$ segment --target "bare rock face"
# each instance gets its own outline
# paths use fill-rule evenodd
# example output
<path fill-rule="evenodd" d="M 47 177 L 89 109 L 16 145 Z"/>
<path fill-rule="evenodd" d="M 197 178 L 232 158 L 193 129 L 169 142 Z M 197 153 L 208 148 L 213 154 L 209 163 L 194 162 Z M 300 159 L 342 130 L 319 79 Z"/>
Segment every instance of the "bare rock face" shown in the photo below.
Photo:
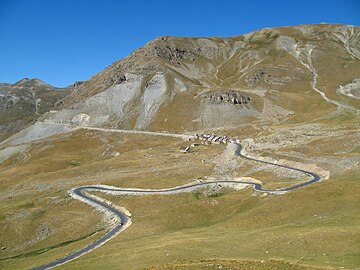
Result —
<path fill-rule="evenodd" d="M 245 95 L 244 94 L 237 91 L 228 91 L 224 92 L 219 92 L 207 94 L 203 94 L 202 98 L 211 104 L 230 104 L 234 105 L 243 104 L 248 104 L 250 101 L 250 97 Z"/>
<path fill-rule="evenodd" d="M 74 118 L 70 121 L 73 123 L 79 125 L 79 126 L 84 125 L 88 123 L 90 119 L 90 116 L 86 114 L 82 113 L 79 114 L 73 117 Z"/>
<path fill-rule="evenodd" d="M 126 77 L 123 73 L 117 72 L 112 74 L 111 74 L 107 77 L 103 79 L 103 84 L 107 87 L 114 85 L 119 84 L 125 81 L 126 81 Z"/>

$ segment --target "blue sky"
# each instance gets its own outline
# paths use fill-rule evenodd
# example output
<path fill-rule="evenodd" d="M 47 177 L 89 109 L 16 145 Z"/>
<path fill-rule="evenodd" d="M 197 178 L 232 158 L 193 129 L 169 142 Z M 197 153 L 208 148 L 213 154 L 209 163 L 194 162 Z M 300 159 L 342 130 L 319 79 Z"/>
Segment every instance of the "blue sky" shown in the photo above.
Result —
<path fill-rule="evenodd" d="M 71 0 L 0 0 L 0 81 L 13 83 L 25 77 L 39 78 L 53 85 L 61 87 L 69 85 L 78 80 L 85 80 L 114 62 L 124 57 L 134 50 L 157 36 L 165 35 L 186 36 L 234 36 L 266 27 L 270 27 L 323 22 L 360 25 L 360 0 L 345 0 L 309 1 L 305 0 L 291 1 L 257 1 L 204 0 L 162 1 L 158 0 L 144 1 Z"/>

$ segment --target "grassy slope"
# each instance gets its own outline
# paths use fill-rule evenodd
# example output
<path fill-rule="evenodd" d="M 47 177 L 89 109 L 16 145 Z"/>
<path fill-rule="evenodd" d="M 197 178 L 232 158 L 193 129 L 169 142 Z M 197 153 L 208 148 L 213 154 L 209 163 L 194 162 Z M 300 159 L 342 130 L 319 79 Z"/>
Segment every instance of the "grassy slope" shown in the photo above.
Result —
<path fill-rule="evenodd" d="M 303 269 L 285 264 L 283 260 L 298 264 L 328 267 L 356 268 L 360 266 L 359 227 L 360 213 L 357 207 L 360 169 L 351 169 L 351 158 L 359 155 L 356 131 L 359 125 L 358 118 L 350 113 L 323 118 L 336 110 L 336 106 L 323 101 L 318 93 L 310 88 L 311 74 L 289 55 L 277 55 L 267 58 L 260 52 L 266 68 L 276 75 L 277 69 L 270 69 L 268 65 L 286 63 L 301 69 L 299 80 L 280 86 L 269 85 L 262 81 L 252 86 L 271 90 L 266 94 L 266 98 L 296 113 L 285 118 L 278 124 L 264 121 L 226 131 L 230 135 L 244 138 L 263 138 L 266 143 L 272 134 L 278 134 L 272 143 L 286 146 L 278 148 L 257 149 L 257 154 L 316 164 L 333 172 L 329 180 L 279 196 L 261 196 L 248 189 L 237 192 L 226 192 L 217 197 L 208 197 L 203 194 L 185 194 L 168 197 L 152 196 L 141 198 L 123 198 L 105 197 L 117 204 L 126 206 L 133 214 L 133 225 L 122 234 L 95 251 L 58 269 L 136 269 L 154 265 L 160 270 L 163 264 L 166 269 L 198 269 L 210 263 L 202 259 L 213 259 L 225 268 L 242 266 L 257 269 L 268 269 L 258 261 L 265 260 L 272 269 Z M 225 174 L 216 170 L 214 162 L 223 151 L 223 147 L 216 146 L 202 148 L 190 155 L 180 154 L 177 149 L 184 143 L 174 139 L 115 135 L 81 131 L 68 136 L 61 136 L 52 140 L 38 143 L 28 153 L 9 160 L 0 165 L 0 232 L 1 238 L 0 245 L 9 247 L 0 252 L 0 267 L 7 269 L 27 268 L 48 262 L 80 248 L 99 237 L 106 227 L 101 215 L 88 206 L 69 198 L 66 192 L 69 188 L 85 184 L 107 184 L 126 187 L 167 187 L 188 182 L 203 176 L 220 176 Z M 331 47 L 322 46 L 315 54 L 313 62 L 319 73 L 318 86 L 328 97 L 358 107 L 358 102 L 334 95 L 341 77 L 344 84 L 352 81 L 357 75 L 358 62 L 340 58 L 335 61 L 322 53 Z M 183 130 L 180 119 L 189 125 L 185 129 L 196 129 L 196 125 L 191 122 L 193 108 L 198 108 L 193 95 L 205 89 L 195 89 L 161 109 L 151 128 L 162 131 L 165 126 L 171 130 Z M 224 173 L 230 177 L 248 175 L 261 179 L 268 186 L 274 187 L 295 181 L 267 168 L 256 170 L 256 164 L 238 161 L 238 169 Z M 218 77 L 225 80 L 224 87 L 238 89 L 248 88 L 244 77 L 241 81 L 226 79 L 230 71 L 239 72 L 235 57 L 220 69 Z M 294 128 L 306 124 L 321 123 L 324 128 L 334 129 L 334 134 L 320 136 L 321 130 L 316 130 L 310 136 L 299 133 L 293 136 Z M 45 226 L 53 232 L 42 240 L 37 240 Z M 254 75 L 262 65 L 252 67 L 248 75 Z M 208 80 L 215 85 L 219 83 L 212 73 Z M 121 155 L 113 159 L 108 155 L 117 150 Z M 93 84 L 90 90 L 95 92 L 100 91 L 99 85 Z M 256 43 L 248 45 L 251 50 L 264 45 Z M 337 74 L 346 61 L 347 65 L 346 72 Z M 185 108 L 185 121 L 178 112 Z M 346 130 L 343 135 L 335 133 L 340 130 Z M 269 263 L 273 259 L 278 261 Z"/>
<path fill-rule="evenodd" d="M 263 261 L 231 260 L 198 260 L 200 261 L 195 261 L 183 263 L 179 263 L 157 266 L 145 267 L 144 270 L 183 270 L 181 269 L 193 270 L 198 269 L 196 270 L 205 269 L 209 270 L 216 269 L 229 270 L 233 269 L 262 270 L 273 270 L 277 269 L 288 270 L 314 270 L 319 268 L 312 267 L 292 264 L 286 262 L 271 260 L 267 261 Z"/>
<path fill-rule="evenodd" d="M 209 197 L 204 194 L 185 194 L 173 196 L 152 196 L 139 198 L 103 196 L 117 204 L 126 206 L 133 214 L 133 225 L 125 232 L 95 251 L 63 266 L 58 269 L 135 269 L 152 265 L 161 265 L 171 263 L 188 263 L 189 260 L 217 259 L 285 260 L 297 264 L 354 268 L 359 265 L 359 212 L 355 205 L 359 204 L 357 193 L 359 170 L 341 172 L 327 181 L 294 191 L 282 196 L 251 196 L 255 193 L 249 188 L 238 192 L 227 191 L 215 197 Z M 80 202 L 69 199 L 65 190 L 74 186 L 99 183 L 130 187 L 165 187 L 188 182 L 195 178 L 214 174 L 212 160 L 222 153 L 223 147 L 216 146 L 199 148 L 196 153 L 185 155 L 178 153 L 177 149 L 182 143 L 175 139 L 137 136 L 111 135 L 105 136 L 101 133 L 80 131 L 70 137 L 64 136 L 49 143 L 38 143 L 30 153 L 32 158 L 27 161 L 12 159 L 3 164 L 1 172 L 1 190 L 13 190 L 2 197 L 1 235 L 6 235 L 1 244 L 9 248 L 1 253 L 0 265 L 6 269 L 25 268 L 47 262 L 73 251 L 99 237 L 105 227 L 101 214 Z M 47 238 L 32 245 L 23 245 L 33 239 L 45 224 L 55 232 Z M 110 144 L 121 153 L 119 157 L 110 159 L 101 156 Z M 251 174 L 272 185 L 274 173 L 259 172 Z M 11 221 L 5 220 L 24 208 L 27 216 Z M 254 165 L 241 163 L 241 171 L 233 174 L 240 176 Z M 312 148 L 312 155 L 320 154 L 327 148 L 323 145 L 321 149 Z M 205 164 L 200 163 L 202 159 L 206 160 Z M 13 256 L 17 258 L 3 260 Z"/>
<path fill-rule="evenodd" d="M 71 268 L 84 269 L 134 269 L 148 265 L 181 262 L 210 258 L 217 259 L 237 259 L 280 260 L 285 259 L 294 263 L 322 266 L 344 266 L 352 268 L 359 265 L 359 235 L 358 233 L 360 212 L 353 206 L 360 202 L 356 197 L 356 171 L 346 177 L 323 183 L 281 196 L 254 197 L 249 189 L 238 192 L 232 192 L 216 198 L 196 197 L 192 194 L 180 195 L 172 197 L 127 198 L 111 199 L 115 202 L 127 206 L 133 213 L 133 225 L 114 241 L 86 256 L 63 267 L 63 269 Z M 341 181 L 341 189 L 336 185 Z"/>

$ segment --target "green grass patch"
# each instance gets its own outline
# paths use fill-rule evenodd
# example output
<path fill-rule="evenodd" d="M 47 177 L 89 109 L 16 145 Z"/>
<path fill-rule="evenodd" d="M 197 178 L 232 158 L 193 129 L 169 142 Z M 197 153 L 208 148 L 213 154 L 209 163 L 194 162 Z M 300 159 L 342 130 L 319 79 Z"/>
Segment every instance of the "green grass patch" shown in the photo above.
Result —
<path fill-rule="evenodd" d="M 225 194 L 222 192 L 217 192 L 215 193 L 207 194 L 207 198 L 217 198 L 222 196 Z"/>
<path fill-rule="evenodd" d="M 34 207 L 34 203 L 32 202 L 30 203 L 26 203 L 18 206 L 18 209 L 26 209 L 33 208 Z"/>
<path fill-rule="evenodd" d="M 6 216 L 2 214 L 0 214 L 0 222 L 5 220 L 6 218 Z"/>
<path fill-rule="evenodd" d="M 201 192 L 195 191 L 193 194 L 196 200 L 199 200 L 202 194 Z"/>

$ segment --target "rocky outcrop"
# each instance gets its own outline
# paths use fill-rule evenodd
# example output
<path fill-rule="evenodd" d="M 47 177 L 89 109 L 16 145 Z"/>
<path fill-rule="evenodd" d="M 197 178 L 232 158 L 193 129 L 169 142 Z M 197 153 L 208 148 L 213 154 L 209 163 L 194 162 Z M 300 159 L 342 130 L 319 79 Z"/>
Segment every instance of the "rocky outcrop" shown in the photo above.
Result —
<path fill-rule="evenodd" d="M 207 94 L 202 95 L 202 99 L 212 104 L 230 104 L 234 105 L 243 104 L 248 104 L 250 101 L 250 97 L 243 94 L 237 91 L 228 91 L 224 92 L 219 92 Z"/>
<path fill-rule="evenodd" d="M 249 84 L 255 84 L 263 81 L 264 82 L 269 83 L 267 82 L 271 81 L 271 74 L 268 73 L 266 69 L 261 68 L 256 71 L 255 74 L 252 75 L 247 77 L 246 80 Z"/>
<path fill-rule="evenodd" d="M 170 62 L 171 62 L 176 65 L 180 65 L 181 64 L 181 60 L 186 59 L 191 59 L 193 62 L 195 59 L 196 53 L 190 50 L 182 48 L 166 45 L 161 44 L 154 46 L 154 51 L 157 56 Z"/>
<path fill-rule="evenodd" d="M 84 125 L 88 123 L 90 119 L 90 116 L 86 114 L 82 113 L 79 113 L 81 114 L 78 114 L 72 118 L 71 122 L 77 125 L 80 125 L 78 126 Z"/>
<path fill-rule="evenodd" d="M 354 81 L 343 86 L 340 85 L 338 92 L 348 97 L 359 99 L 360 99 L 360 78 L 356 79 Z"/>
<path fill-rule="evenodd" d="M 14 106 L 15 106 L 17 102 L 18 102 L 20 98 L 13 94 L 4 92 L 0 92 L 0 110 L 3 109 L 9 109 Z"/>
<path fill-rule="evenodd" d="M 76 81 L 73 85 L 73 87 L 72 85 L 74 91 L 79 92 L 81 92 L 84 88 L 84 81 Z"/>
<path fill-rule="evenodd" d="M 109 74 L 109 76 L 103 79 L 103 84 L 107 87 L 114 85 L 119 84 L 125 81 L 126 81 L 126 77 L 123 73 L 117 72 L 115 73 Z"/>

